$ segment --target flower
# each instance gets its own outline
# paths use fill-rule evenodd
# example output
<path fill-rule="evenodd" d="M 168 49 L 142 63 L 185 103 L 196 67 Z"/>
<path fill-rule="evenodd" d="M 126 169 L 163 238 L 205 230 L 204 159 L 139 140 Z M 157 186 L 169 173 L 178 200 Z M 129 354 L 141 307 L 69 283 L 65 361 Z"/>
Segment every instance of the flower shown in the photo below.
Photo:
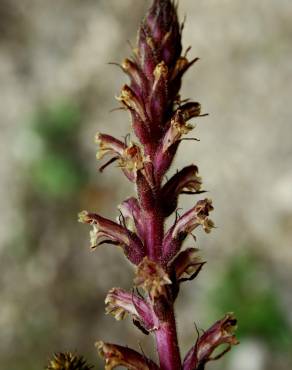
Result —
<path fill-rule="evenodd" d="M 204 199 L 197 202 L 195 206 L 180 217 L 176 220 L 174 224 L 165 235 L 163 245 L 163 254 L 162 261 L 167 262 L 171 259 L 177 254 L 181 247 L 183 242 L 186 238 L 188 234 L 191 234 L 193 230 L 200 226 L 203 228 L 206 233 L 210 233 L 213 227 L 215 227 L 213 221 L 209 219 L 209 213 L 213 210 L 212 201 L 208 199 Z"/>
<path fill-rule="evenodd" d="M 202 179 L 198 175 L 198 167 L 195 165 L 191 165 L 184 168 L 178 172 L 169 180 L 164 185 L 161 190 L 161 201 L 164 215 L 166 217 L 173 213 L 177 207 L 178 199 L 180 194 L 201 194 Z"/>
<path fill-rule="evenodd" d="M 129 370 L 159 370 L 159 367 L 152 361 L 148 359 L 144 356 L 133 350 L 127 347 L 106 343 L 100 341 L 96 343 L 96 347 L 99 353 L 99 355 L 105 359 L 105 370 L 111 370 L 119 366 L 125 367 Z"/>
<path fill-rule="evenodd" d="M 147 301 L 143 297 L 139 296 L 133 292 L 131 293 L 119 288 L 114 288 L 109 291 L 105 301 L 106 305 L 106 314 L 112 314 L 118 321 L 123 319 L 127 314 L 131 315 L 135 323 L 139 323 L 139 328 L 142 328 L 147 332 L 155 330 L 157 324 L 157 320 L 155 316 L 152 311 L 151 307 Z"/>
<path fill-rule="evenodd" d="M 166 294 L 165 287 L 172 283 L 168 275 L 161 266 L 157 263 L 151 260 L 147 257 L 145 257 L 142 262 L 138 266 L 135 281 L 135 285 L 138 287 L 143 287 L 144 290 L 149 293 L 150 297 L 153 299 Z"/>
<path fill-rule="evenodd" d="M 224 318 L 218 321 L 209 329 L 200 336 L 199 337 L 195 345 L 188 353 L 184 361 L 183 370 L 204 369 L 204 367 L 207 362 L 221 358 L 226 352 L 230 350 L 233 345 L 237 345 L 239 343 L 234 334 L 235 328 L 236 330 L 237 321 L 232 313 L 228 313 L 230 314 L 226 314 Z M 224 344 L 228 345 L 223 351 L 216 356 L 212 357 L 213 352 L 220 346 Z"/>
<path fill-rule="evenodd" d="M 93 226 L 91 233 L 90 231 L 91 248 L 95 248 L 100 245 L 106 243 L 111 244 L 118 245 L 122 247 L 127 257 L 131 262 L 135 264 L 139 264 L 145 255 L 144 247 L 143 244 L 136 234 L 129 230 L 124 226 L 122 226 L 110 220 L 100 216 L 94 213 L 89 213 L 86 211 L 84 211 L 79 214 L 79 222 L 89 224 Z"/>

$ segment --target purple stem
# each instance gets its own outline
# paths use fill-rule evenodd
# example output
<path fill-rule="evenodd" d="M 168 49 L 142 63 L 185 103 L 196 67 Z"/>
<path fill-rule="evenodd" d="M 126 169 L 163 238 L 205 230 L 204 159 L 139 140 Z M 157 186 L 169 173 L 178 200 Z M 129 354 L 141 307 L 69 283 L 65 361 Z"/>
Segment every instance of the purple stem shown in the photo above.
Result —
<path fill-rule="evenodd" d="M 162 250 L 161 248 L 163 240 L 164 222 L 163 218 L 158 214 L 157 210 L 152 210 L 154 211 L 149 211 L 144 213 L 144 217 L 146 225 L 145 241 L 146 243 L 149 258 L 154 261 L 159 262 L 162 254 Z"/>
<path fill-rule="evenodd" d="M 174 304 L 171 295 L 168 295 L 167 308 L 167 315 L 164 315 L 165 306 L 166 302 L 164 297 L 157 298 L 162 302 L 158 302 L 155 309 L 157 317 L 163 317 L 159 324 L 159 329 L 155 331 L 157 351 L 158 353 L 161 370 L 180 370 L 182 367 L 177 335 L 175 315 L 174 314 Z M 159 195 L 155 203 L 156 203 L 151 210 L 144 212 L 144 218 L 146 227 L 145 240 L 147 248 L 147 253 L 150 259 L 158 263 L 161 263 L 161 259 L 163 254 L 162 247 L 164 236 L 164 224 L 165 218 L 160 213 L 160 199 Z M 160 190 L 161 183 L 156 185 Z"/>
<path fill-rule="evenodd" d="M 160 328 L 155 332 L 156 338 L 156 343 L 158 355 L 159 356 L 160 368 L 162 370 L 179 370 L 182 368 L 180 354 L 177 337 L 175 317 L 173 307 L 173 303 L 168 302 L 171 307 L 168 307 L 168 321 L 160 323 Z"/>

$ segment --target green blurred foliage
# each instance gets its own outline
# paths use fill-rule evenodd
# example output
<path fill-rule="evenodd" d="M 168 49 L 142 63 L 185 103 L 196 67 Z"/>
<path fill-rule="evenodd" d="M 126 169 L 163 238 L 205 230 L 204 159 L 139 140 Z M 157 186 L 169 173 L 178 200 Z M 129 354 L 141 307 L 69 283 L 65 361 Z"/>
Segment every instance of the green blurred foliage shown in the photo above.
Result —
<path fill-rule="evenodd" d="M 241 340 L 248 337 L 255 337 L 261 340 L 274 349 L 285 351 L 291 349 L 292 343 L 292 329 L 287 319 L 287 314 L 285 313 L 280 301 L 279 288 L 276 281 L 274 279 L 273 272 L 261 258 L 257 257 L 252 254 L 246 253 L 246 254 L 238 256 L 231 260 L 229 267 L 219 280 L 212 294 L 212 299 L 216 308 L 221 314 L 232 310 L 238 319 L 239 323 L 237 333 L 238 338 Z"/>
<path fill-rule="evenodd" d="M 60 146 L 61 148 L 66 140 L 70 141 L 74 135 L 76 137 L 77 132 L 80 126 L 81 120 L 81 113 L 77 105 L 73 102 L 63 101 L 50 106 L 42 107 L 37 113 L 34 120 L 34 127 L 36 131 L 42 137 L 48 142 L 46 143 L 56 147 Z"/>
<path fill-rule="evenodd" d="M 72 102 L 60 102 L 52 106 L 41 108 L 37 113 L 33 122 L 33 128 L 40 138 L 42 142 L 43 149 L 39 158 L 36 158 L 32 166 L 32 174 L 31 183 L 37 192 L 53 198 L 66 199 L 79 192 L 81 188 L 87 181 L 88 175 L 80 156 L 79 145 L 76 141 L 79 136 L 82 120 L 82 115 L 77 105 Z"/>

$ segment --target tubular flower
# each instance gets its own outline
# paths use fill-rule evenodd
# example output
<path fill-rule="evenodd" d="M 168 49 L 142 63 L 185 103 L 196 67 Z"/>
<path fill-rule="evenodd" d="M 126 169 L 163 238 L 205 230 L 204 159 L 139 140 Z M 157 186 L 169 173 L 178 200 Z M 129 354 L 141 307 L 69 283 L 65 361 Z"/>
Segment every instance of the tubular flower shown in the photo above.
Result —
<path fill-rule="evenodd" d="M 195 279 L 198 275 L 202 269 L 206 262 L 202 261 L 202 260 L 198 254 L 198 249 L 194 248 L 188 248 L 185 250 L 180 252 L 169 264 L 168 268 L 173 281 L 172 288 L 172 293 L 175 300 L 178 295 L 181 283 Z"/>
<path fill-rule="evenodd" d="M 232 345 L 236 345 L 239 343 L 234 334 L 236 327 L 237 321 L 232 314 L 227 314 L 224 318 L 218 321 L 198 339 L 196 344 L 189 352 L 184 360 L 183 369 L 184 370 L 204 369 L 206 363 L 210 361 L 218 359 L 231 349 Z M 223 344 L 228 346 L 220 353 L 212 358 L 212 355 L 216 348 L 217 348 Z"/>
<path fill-rule="evenodd" d="M 161 194 L 163 210 L 164 214 L 166 217 L 170 215 L 174 212 L 177 207 L 178 199 L 179 195 L 183 193 L 188 194 L 197 194 L 201 193 L 202 179 L 198 175 L 198 166 L 192 165 L 182 169 L 182 170 L 178 172 L 162 187 Z"/>
<path fill-rule="evenodd" d="M 172 238 L 177 238 L 181 235 L 190 233 L 197 227 L 201 225 L 207 234 L 214 228 L 214 224 L 208 217 L 210 212 L 213 211 L 212 200 L 206 199 L 198 202 L 195 207 L 190 210 L 180 217 L 174 226 L 171 232 Z"/>
<path fill-rule="evenodd" d="M 165 152 L 175 143 L 181 139 L 182 135 L 186 134 L 192 130 L 193 126 L 186 123 L 180 110 L 178 110 L 175 114 L 174 118 L 171 121 L 170 126 L 163 139 L 162 151 Z"/>
<path fill-rule="evenodd" d="M 178 282 L 182 282 L 192 280 L 196 277 L 201 270 L 204 264 L 205 264 L 198 255 L 198 250 L 194 248 L 189 248 L 179 253 L 172 263 L 172 267 L 174 270 L 176 279 Z"/>
<path fill-rule="evenodd" d="M 106 305 L 106 314 L 112 314 L 118 321 L 124 319 L 126 315 L 131 315 L 135 323 L 139 323 L 139 328 L 143 328 L 147 332 L 154 330 L 157 324 L 157 320 L 155 316 L 152 311 L 151 307 L 147 301 L 144 298 L 140 297 L 133 293 L 126 292 L 125 290 L 118 288 L 112 288 L 108 294 L 105 301 Z"/>
<path fill-rule="evenodd" d="M 95 248 L 101 244 L 108 243 L 121 246 L 129 260 L 135 264 L 141 263 L 140 262 L 144 256 L 144 248 L 142 243 L 136 234 L 135 234 L 126 228 L 112 221 L 102 217 L 96 214 L 91 214 L 86 211 L 84 211 L 79 214 L 79 222 L 93 225 L 93 229 L 90 234 L 91 240 L 91 248 Z"/>
<path fill-rule="evenodd" d="M 213 210 L 212 201 L 208 199 L 206 199 L 197 202 L 196 206 L 191 209 L 179 218 L 176 221 L 166 234 L 163 243 L 163 249 L 164 253 L 163 260 L 167 262 L 176 255 L 179 251 L 187 235 L 191 234 L 193 230 L 200 226 L 203 228 L 206 233 L 210 233 L 214 225 L 213 221 L 208 218 L 210 212 Z"/>
<path fill-rule="evenodd" d="M 127 228 L 133 232 L 137 233 L 137 234 L 143 242 L 145 236 L 144 231 L 145 233 L 141 210 L 139 203 L 139 202 L 136 198 L 132 197 L 126 200 L 118 207 L 125 221 Z"/>
<path fill-rule="evenodd" d="M 122 108 L 129 113 L 132 126 L 137 142 L 130 141 L 127 134 L 124 142 L 106 134 L 97 134 L 96 138 L 99 148 L 97 155 L 98 160 L 108 156 L 108 161 L 101 167 L 101 171 L 108 165 L 115 162 L 128 180 L 135 184 L 136 195 L 128 198 L 119 205 L 120 214 L 116 222 L 112 221 L 97 214 L 84 211 L 79 215 L 79 221 L 92 226 L 91 237 L 91 248 L 107 243 L 120 246 L 130 262 L 136 266 L 136 274 L 134 279 L 132 293 L 120 288 L 111 289 L 106 298 L 106 313 L 112 314 L 118 321 L 129 315 L 137 327 L 145 334 L 151 333 L 155 338 L 159 364 L 155 363 L 144 355 L 129 348 L 113 344 L 98 342 L 97 347 L 105 362 L 105 370 L 111 370 L 119 366 L 132 370 L 203 370 L 206 363 L 223 355 L 225 351 L 218 356 L 213 355 L 214 350 L 221 344 L 226 344 L 228 349 L 237 342 L 233 333 L 237 321 L 230 314 L 213 325 L 209 330 L 199 337 L 194 347 L 190 349 L 184 361 L 182 361 L 178 342 L 174 304 L 179 292 L 181 283 L 192 280 L 198 276 L 205 263 L 199 256 L 198 247 L 192 247 L 182 250 L 183 242 L 200 226 L 207 234 L 214 228 L 214 224 L 208 216 L 213 209 L 212 201 L 208 199 L 198 200 L 195 206 L 180 216 L 177 209 L 181 194 L 198 195 L 204 192 L 197 164 L 188 165 L 174 174 L 169 180 L 165 180 L 167 172 L 173 163 L 175 155 L 185 139 L 198 141 L 198 138 L 184 138 L 195 126 L 188 121 L 204 116 L 200 102 L 180 98 L 180 90 L 183 77 L 187 70 L 197 62 L 198 58 L 188 59 L 187 55 L 190 48 L 182 54 L 182 37 L 183 25 L 179 22 L 176 3 L 171 0 L 152 0 L 152 4 L 139 28 L 137 42 L 131 57 L 124 60 L 120 66 L 130 80 L 123 86 L 117 99 Z M 167 217 L 173 217 L 172 225 L 166 232 L 166 221 Z"/>
<path fill-rule="evenodd" d="M 126 176 L 130 181 L 134 182 L 136 178 L 137 171 L 143 169 L 145 163 L 150 160 L 144 156 L 141 148 L 137 144 L 131 143 L 128 146 L 120 141 L 109 135 L 102 134 L 98 133 L 96 136 L 96 141 L 99 145 L 99 149 L 97 153 L 97 159 L 99 160 L 108 155 L 113 157 L 105 165 L 101 167 L 101 171 L 108 165 L 115 161 L 118 161 L 118 165 L 123 171 Z"/>
<path fill-rule="evenodd" d="M 105 370 L 110 370 L 114 369 L 119 366 L 123 366 L 130 370 L 159 370 L 158 366 L 146 357 L 131 349 L 117 345 L 110 344 L 99 341 L 96 345 L 99 355 L 105 359 Z"/>
<path fill-rule="evenodd" d="M 126 149 L 126 145 L 124 143 L 117 139 L 109 135 L 105 134 L 97 133 L 95 139 L 96 143 L 99 145 L 99 149 L 97 153 L 97 158 L 98 160 L 102 159 L 105 155 L 109 155 L 122 156 L 125 149 Z"/>

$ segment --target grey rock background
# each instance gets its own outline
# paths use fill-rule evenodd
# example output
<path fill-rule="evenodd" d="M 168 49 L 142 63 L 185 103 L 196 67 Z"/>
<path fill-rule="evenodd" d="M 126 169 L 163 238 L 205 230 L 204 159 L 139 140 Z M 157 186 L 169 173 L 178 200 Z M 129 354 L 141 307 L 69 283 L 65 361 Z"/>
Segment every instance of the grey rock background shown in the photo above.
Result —
<path fill-rule="evenodd" d="M 126 288 L 131 286 L 132 271 L 123 258 L 121 253 L 105 248 L 92 254 L 86 247 L 88 243 L 88 229 L 76 223 L 76 214 L 80 209 L 91 208 L 111 217 L 116 216 L 116 205 L 133 190 L 113 167 L 102 176 L 96 170 L 94 136 L 97 130 L 121 136 L 129 131 L 128 116 L 122 112 L 108 113 L 118 105 L 113 99 L 126 79 L 115 67 L 106 64 L 112 61 L 120 61 L 131 52 L 125 40 L 135 41 L 135 32 L 149 2 L 140 0 L 0 0 L 0 162 L 0 198 L 2 209 L 0 228 L 0 368 L 12 370 L 32 370 L 42 368 L 53 351 L 76 348 L 96 364 L 94 341 L 101 338 L 139 347 L 138 340 L 148 354 L 152 347 L 151 338 L 144 339 L 130 324 L 129 319 L 120 324 L 103 315 L 103 301 L 107 290 L 116 285 Z M 214 219 L 218 227 L 211 236 L 198 235 L 198 243 L 209 262 L 203 275 L 192 285 L 185 286 L 177 306 L 180 332 L 184 352 L 194 340 L 193 321 L 211 325 L 213 316 L 205 294 L 214 286 L 218 275 L 248 245 L 262 258 L 279 295 L 278 299 L 287 319 L 291 325 L 292 233 L 292 136 L 291 119 L 292 67 L 292 3 L 288 0 L 180 0 L 181 17 L 187 14 L 184 42 L 185 47 L 192 45 L 191 55 L 202 59 L 185 77 L 183 95 L 199 100 L 210 116 L 197 122 L 196 135 L 201 139 L 200 143 L 185 142 L 173 168 L 194 162 L 199 165 L 201 175 L 215 205 Z M 80 151 L 84 167 L 89 173 L 88 182 L 78 199 L 56 202 L 41 200 L 47 207 L 41 208 L 32 195 L 27 202 L 30 191 L 30 165 L 44 150 L 42 142 L 32 129 L 32 118 L 40 107 L 53 105 L 65 99 L 76 102 L 82 113 L 82 128 L 78 134 L 76 151 Z M 291 358 L 280 353 L 271 355 L 265 342 L 252 337 L 234 350 L 225 362 L 209 365 L 214 369 L 250 370 L 291 369 Z M 33 230 L 39 230 L 35 245 L 27 247 L 21 235 L 26 232 L 28 219 L 34 221 Z M 183 198 L 182 205 L 187 208 L 194 200 Z M 263 284 L 260 278 L 251 284 Z M 28 254 L 25 248 L 32 248 Z"/>

